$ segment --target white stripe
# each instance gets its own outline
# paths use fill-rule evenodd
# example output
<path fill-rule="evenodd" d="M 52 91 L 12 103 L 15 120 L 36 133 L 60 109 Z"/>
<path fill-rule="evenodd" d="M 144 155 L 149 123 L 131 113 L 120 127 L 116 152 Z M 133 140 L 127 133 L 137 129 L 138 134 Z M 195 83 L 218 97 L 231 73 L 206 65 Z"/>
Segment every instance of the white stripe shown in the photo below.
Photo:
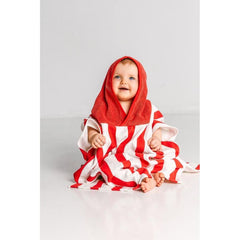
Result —
<path fill-rule="evenodd" d="M 117 146 L 118 148 L 120 144 L 128 138 L 128 128 L 125 126 L 119 126 L 117 127 L 116 128 L 116 138 Z"/>

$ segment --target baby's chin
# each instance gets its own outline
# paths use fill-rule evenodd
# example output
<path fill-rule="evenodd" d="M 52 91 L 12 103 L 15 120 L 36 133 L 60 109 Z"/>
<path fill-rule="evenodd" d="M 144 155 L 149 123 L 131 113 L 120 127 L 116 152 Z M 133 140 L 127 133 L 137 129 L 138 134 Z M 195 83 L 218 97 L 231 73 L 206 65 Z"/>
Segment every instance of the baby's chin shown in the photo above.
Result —
<path fill-rule="evenodd" d="M 130 102 L 135 98 L 133 97 L 121 97 L 123 96 L 119 97 L 120 96 L 117 97 L 120 102 Z"/>

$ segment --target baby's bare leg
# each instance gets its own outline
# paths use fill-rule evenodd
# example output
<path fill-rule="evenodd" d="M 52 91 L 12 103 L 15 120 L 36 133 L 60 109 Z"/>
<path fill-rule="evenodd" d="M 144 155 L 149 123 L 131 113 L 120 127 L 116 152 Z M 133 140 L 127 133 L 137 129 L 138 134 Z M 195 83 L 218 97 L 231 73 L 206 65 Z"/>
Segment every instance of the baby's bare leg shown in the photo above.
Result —
<path fill-rule="evenodd" d="M 157 184 L 155 180 L 152 178 L 144 178 L 142 182 L 141 183 L 141 188 L 144 193 L 149 191 L 153 189 L 156 185 Z"/>
<path fill-rule="evenodd" d="M 165 181 L 165 177 L 163 173 L 159 172 L 155 173 L 152 174 L 154 179 L 155 179 L 156 183 L 157 188 L 158 187 L 161 186 L 164 181 Z"/>

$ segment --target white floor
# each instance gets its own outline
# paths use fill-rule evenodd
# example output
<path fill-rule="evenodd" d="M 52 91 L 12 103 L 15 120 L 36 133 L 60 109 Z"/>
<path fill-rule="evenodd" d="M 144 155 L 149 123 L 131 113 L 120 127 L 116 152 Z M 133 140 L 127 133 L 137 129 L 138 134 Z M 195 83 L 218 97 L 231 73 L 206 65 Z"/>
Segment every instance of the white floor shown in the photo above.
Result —
<path fill-rule="evenodd" d="M 41 121 L 41 240 L 70 240 L 83 239 L 87 240 L 130 239 L 142 239 L 157 240 L 161 239 L 170 240 L 174 239 L 195 240 L 199 240 L 199 182 L 200 174 L 191 174 L 187 173 L 183 174 L 183 184 L 178 184 L 164 183 L 160 188 L 156 188 L 151 192 L 145 194 L 137 191 L 132 193 L 88 191 L 84 191 L 68 188 L 73 182 L 72 173 L 78 169 L 83 161 L 81 154 L 77 147 L 76 143 L 81 132 L 80 130 L 81 118 L 67 118 L 65 119 L 46 119 Z M 186 161 L 199 163 L 199 115 L 169 115 L 165 117 L 165 121 L 169 124 L 177 127 L 180 131 L 176 140 L 181 149 L 180 156 Z"/>

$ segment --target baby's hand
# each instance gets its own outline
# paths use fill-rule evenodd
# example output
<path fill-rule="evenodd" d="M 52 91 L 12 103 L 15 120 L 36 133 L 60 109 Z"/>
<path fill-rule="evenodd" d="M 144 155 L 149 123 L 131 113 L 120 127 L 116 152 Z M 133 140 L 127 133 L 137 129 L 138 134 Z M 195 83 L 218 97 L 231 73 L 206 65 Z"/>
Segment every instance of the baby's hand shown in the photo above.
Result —
<path fill-rule="evenodd" d="M 106 139 L 102 134 L 98 133 L 96 134 L 94 134 L 90 140 L 90 143 L 93 148 L 98 149 L 96 148 L 100 148 L 106 143 Z"/>
<path fill-rule="evenodd" d="M 162 148 L 160 139 L 154 136 L 152 137 L 148 140 L 148 144 L 150 147 L 154 152 L 158 151 L 162 151 Z"/>

